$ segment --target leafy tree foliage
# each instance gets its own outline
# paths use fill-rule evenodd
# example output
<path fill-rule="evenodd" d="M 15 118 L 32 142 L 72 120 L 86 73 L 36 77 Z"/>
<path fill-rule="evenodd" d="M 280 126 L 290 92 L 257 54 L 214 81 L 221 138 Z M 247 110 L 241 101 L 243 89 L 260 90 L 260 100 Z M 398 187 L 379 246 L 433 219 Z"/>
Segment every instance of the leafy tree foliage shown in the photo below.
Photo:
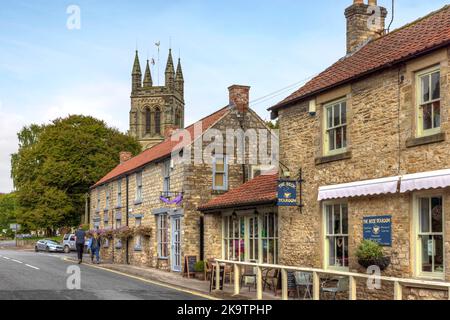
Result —
<path fill-rule="evenodd" d="M 117 129 L 109 128 L 103 121 L 87 116 L 73 115 L 66 118 L 58 118 L 48 125 L 24 127 L 18 134 L 19 142 L 19 149 L 17 153 L 12 155 L 12 175 L 17 194 L 19 209 L 17 215 L 18 221 L 31 230 L 42 229 L 53 230 L 58 227 L 77 225 L 80 221 L 80 217 L 84 212 L 85 196 L 91 186 L 118 164 L 120 151 L 129 151 L 136 155 L 141 151 L 141 146 L 133 137 L 120 133 Z"/>
<path fill-rule="evenodd" d="M 2 233 L 3 228 L 9 231 L 5 234 L 11 237 L 12 233 L 9 229 L 11 223 L 15 223 L 16 219 L 16 195 L 13 193 L 9 194 L 0 194 L 0 236 Z"/>

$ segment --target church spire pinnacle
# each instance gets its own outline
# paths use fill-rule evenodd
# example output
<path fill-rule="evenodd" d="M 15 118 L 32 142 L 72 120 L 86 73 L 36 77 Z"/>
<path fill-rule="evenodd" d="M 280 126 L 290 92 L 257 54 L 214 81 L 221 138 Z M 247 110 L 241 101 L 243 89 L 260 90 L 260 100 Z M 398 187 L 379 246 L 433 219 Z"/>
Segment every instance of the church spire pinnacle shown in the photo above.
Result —
<path fill-rule="evenodd" d="M 166 87 L 173 88 L 174 86 L 175 71 L 174 66 L 172 55 L 172 51 L 173 50 L 169 49 L 169 53 L 166 67 L 165 74 L 165 81 Z"/>
<path fill-rule="evenodd" d="M 134 91 L 142 87 L 142 75 L 141 71 L 139 58 L 137 49 L 136 52 L 133 68 L 132 73 L 132 90 Z"/>
<path fill-rule="evenodd" d="M 148 59 L 147 62 L 145 73 L 144 79 L 143 83 L 144 87 L 152 87 L 153 84 L 152 79 L 150 68 L 149 61 Z"/>
<path fill-rule="evenodd" d="M 181 95 L 184 95 L 184 80 L 183 73 L 181 65 L 181 60 L 179 57 L 178 61 L 175 79 L 175 89 L 181 93 Z"/>

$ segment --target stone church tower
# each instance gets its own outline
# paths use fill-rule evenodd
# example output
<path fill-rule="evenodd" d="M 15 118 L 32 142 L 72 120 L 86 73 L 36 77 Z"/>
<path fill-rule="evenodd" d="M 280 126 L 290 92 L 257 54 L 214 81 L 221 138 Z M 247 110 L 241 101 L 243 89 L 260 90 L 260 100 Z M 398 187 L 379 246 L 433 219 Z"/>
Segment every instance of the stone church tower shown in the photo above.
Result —
<path fill-rule="evenodd" d="M 165 86 L 155 86 L 154 87 L 148 59 L 143 80 L 138 53 L 137 50 L 132 73 L 131 109 L 130 114 L 130 134 L 136 137 L 143 147 L 143 149 L 147 149 L 164 140 L 169 133 L 175 129 L 184 127 L 184 79 L 179 58 L 177 68 L 175 72 L 171 50 L 170 49 L 165 72 Z"/>

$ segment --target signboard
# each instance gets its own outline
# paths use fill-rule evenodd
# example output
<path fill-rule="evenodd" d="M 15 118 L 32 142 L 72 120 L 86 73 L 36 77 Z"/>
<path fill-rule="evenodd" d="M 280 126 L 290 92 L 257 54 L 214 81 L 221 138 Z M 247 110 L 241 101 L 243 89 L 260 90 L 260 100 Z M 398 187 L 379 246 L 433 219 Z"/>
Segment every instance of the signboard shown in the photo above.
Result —
<path fill-rule="evenodd" d="M 291 180 L 279 180 L 278 183 L 277 191 L 278 195 L 278 206 L 296 206 L 298 205 L 297 200 L 297 181 Z"/>
<path fill-rule="evenodd" d="M 197 256 L 185 256 L 184 275 L 187 275 L 188 278 L 190 278 L 190 275 L 195 273 L 195 271 L 194 269 L 197 262 Z"/>
<path fill-rule="evenodd" d="M 363 217 L 363 230 L 364 240 L 370 240 L 378 243 L 383 246 L 392 246 L 392 216 L 373 216 L 369 217 Z"/>

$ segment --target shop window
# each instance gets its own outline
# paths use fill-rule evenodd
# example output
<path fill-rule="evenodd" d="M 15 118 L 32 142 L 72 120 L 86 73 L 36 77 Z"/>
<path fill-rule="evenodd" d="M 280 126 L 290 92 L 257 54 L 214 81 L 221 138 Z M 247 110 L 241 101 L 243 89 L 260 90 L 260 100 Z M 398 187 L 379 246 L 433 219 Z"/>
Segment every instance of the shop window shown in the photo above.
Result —
<path fill-rule="evenodd" d="M 135 203 L 142 203 L 142 171 L 136 173 L 136 196 Z"/>
<path fill-rule="evenodd" d="M 417 99 L 418 103 L 417 108 L 417 114 L 418 118 L 417 123 L 417 135 L 420 137 L 435 134 L 440 132 L 441 120 L 440 82 L 440 72 L 439 68 L 433 68 L 417 74 L 416 83 L 417 81 Z"/>
<path fill-rule="evenodd" d="M 167 259 L 169 255 L 168 252 L 168 246 L 169 242 L 168 235 L 168 218 L 167 214 L 157 215 L 157 224 L 158 228 L 157 233 L 157 240 L 158 258 L 160 258 Z"/>
<path fill-rule="evenodd" d="M 348 269 L 348 261 L 348 208 L 346 204 L 325 204 L 324 207 L 325 213 L 324 217 L 325 227 L 325 251 L 326 266 L 330 268 L 341 268 Z"/>
<path fill-rule="evenodd" d="M 238 261 L 248 261 L 274 264 L 278 263 L 278 223 L 276 214 L 272 213 L 268 214 L 264 214 L 244 216 L 239 217 L 235 215 L 223 217 L 223 258 L 227 260 Z"/>
<path fill-rule="evenodd" d="M 213 190 L 227 190 L 228 188 L 228 168 L 227 157 L 223 155 L 216 155 L 213 159 Z"/>
<path fill-rule="evenodd" d="M 442 196 L 433 196 L 429 197 L 417 197 L 417 206 L 416 221 L 418 221 L 417 226 L 417 260 L 419 276 L 442 278 L 444 278 L 444 254 L 443 227 L 444 225 L 442 200 Z"/>
<path fill-rule="evenodd" d="M 347 106 L 346 101 L 338 101 L 340 102 L 335 102 L 325 105 L 324 110 L 324 116 L 325 128 L 323 140 L 324 144 L 323 148 L 325 155 L 332 155 L 345 152 L 347 147 Z"/>

